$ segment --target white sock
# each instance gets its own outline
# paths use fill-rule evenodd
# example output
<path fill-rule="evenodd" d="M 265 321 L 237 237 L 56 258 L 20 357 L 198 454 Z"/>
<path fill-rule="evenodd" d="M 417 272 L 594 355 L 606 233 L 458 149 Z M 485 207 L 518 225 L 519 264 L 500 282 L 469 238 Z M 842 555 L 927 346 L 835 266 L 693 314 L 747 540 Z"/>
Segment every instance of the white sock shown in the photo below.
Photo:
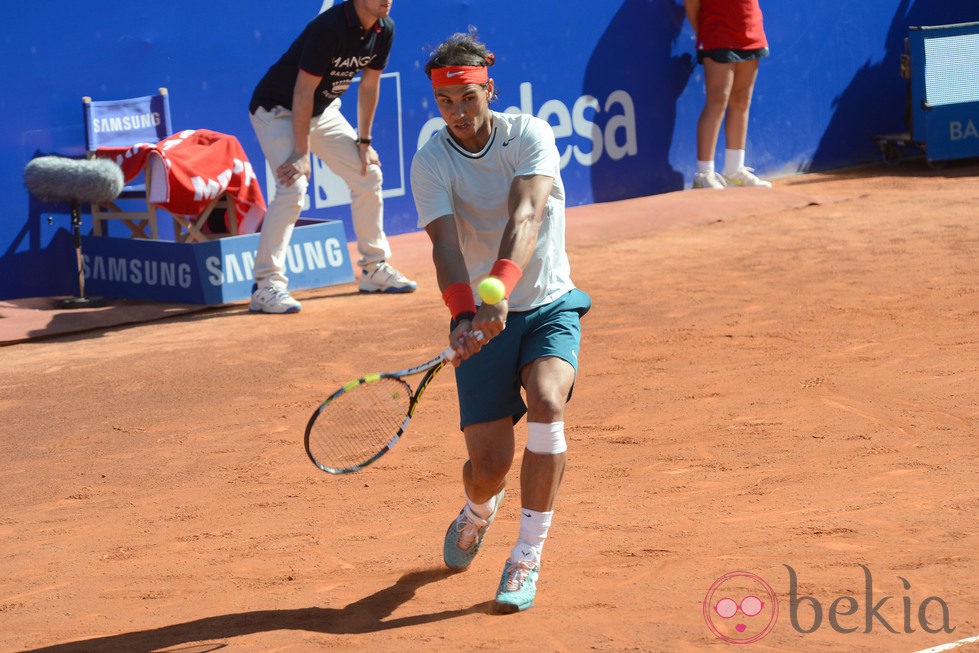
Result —
<path fill-rule="evenodd" d="M 697 173 L 711 173 L 715 171 L 715 164 L 713 160 L 707 161 L 697 160 Z"/>
<path fill-rule="evenodd" d="M 522 559 L 532 558 L 540 562 L 542 549 L 548 534 L 554 511 L 540 512 L 521 507 L 521 518 L 518 541 L 511 551 L 511 561 L 515 563 Z"/>
<path fill-rule="evenodd" d="M 470 508 L 476 515 L 485 520 L 489 518 L 497 507 L 498 495 L 493 495 L 487 502 L 478 504 L 467 498 Z"/>
<path fill-rule="evenodd" d="M 726 176 L 732 176 L 744 166 L 745 158 L 745 150 L 741 149 L 736 150 L 726 149 L 725 152 L 725 162 L 723 170 L 723 174 Z"/>

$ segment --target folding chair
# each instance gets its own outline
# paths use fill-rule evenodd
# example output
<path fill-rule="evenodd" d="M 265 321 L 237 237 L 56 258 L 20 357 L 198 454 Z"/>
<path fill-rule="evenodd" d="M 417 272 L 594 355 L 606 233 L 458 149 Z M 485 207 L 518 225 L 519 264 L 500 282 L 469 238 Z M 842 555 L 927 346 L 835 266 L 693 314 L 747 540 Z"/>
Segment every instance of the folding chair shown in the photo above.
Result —
<path fill-rule="evenodd" d="M 174 237 L 175 242 L 204 242 L 214 238 L 238 235 L 237 222 L 238 224 L 237 210 L 233 198 L 227 193 L 222 193 L 218 198 L 213 199 L 199 216 L 187 216 L 172 214 L 173 219 Z"/>
<path fill-rule="evenodd" d="M 160 88 L 157 95 L 106 101 L 94 101 L 89 97 L 83 97 L 83 110 L 86 133 L 86 149 L 90 158 L 94 156 L 94 152 L 101 147 L 127 147 L 140 143 L 155 143 L 172 134 L 168 92 L 167 88 Z M 93 233 L 99 236 L 103 235 L 103 222 L 110 220 L 120 220 L 129 228 L 132 237 L 158 239 L 157 208 L 149 202 L 152 176 L 149 164 L 142 175 L 142 183 L 133 183 L 126 186 L 116 201 L 92 205 Z M 117 200 L 137 200 L 146 205 L 144 210 L 122 210 Z"/>

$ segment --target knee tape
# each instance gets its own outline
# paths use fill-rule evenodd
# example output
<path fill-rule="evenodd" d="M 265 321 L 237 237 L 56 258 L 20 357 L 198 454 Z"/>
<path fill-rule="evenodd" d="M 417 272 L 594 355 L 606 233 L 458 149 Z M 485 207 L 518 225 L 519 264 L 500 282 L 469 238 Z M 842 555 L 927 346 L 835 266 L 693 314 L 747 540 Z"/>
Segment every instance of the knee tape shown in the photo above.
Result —
<path fill-rule="evenodd" d="M 528 434 L 526 448 L 534 454 L 557 454 L 567 451 L 567 445 L 564 430 L 564 421 L 549 423 L 542 423 L 528 422 L 527 426 Z"/>

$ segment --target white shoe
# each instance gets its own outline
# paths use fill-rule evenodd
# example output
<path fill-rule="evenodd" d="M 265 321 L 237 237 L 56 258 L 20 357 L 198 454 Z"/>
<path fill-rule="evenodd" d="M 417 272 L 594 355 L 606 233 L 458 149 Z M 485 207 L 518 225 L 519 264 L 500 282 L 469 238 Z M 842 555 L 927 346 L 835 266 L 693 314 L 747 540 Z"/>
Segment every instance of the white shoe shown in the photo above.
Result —
<path fill-rule="evenodd" d="M 699 172 L 695 174 L 693 181 L 693 189 L 700 189 L 705 188 L 714 189 L 722 189 L 727 187 L 728 185 L 724 177 L 715 171 L 709 172 Z"/>
<path fill-rule="evenodd" d="M 772 188 L 772 184 L 769 181 L 763 180 L 753 174 L 752 168 L 742 166 L 739 170 L 732 175 L 723 175 L 729 185 L 743 187 L 753 187 Z"/>
<path fill-rule="evenodd" d="M 359 284 L 359 291 L 363 293 L 410 293 L 416 290 L 418 284 L 405 276 L 386 262 L 382 261 L 374 266 L 372 270 L 363 269 Z"/>
<path fill-rule="evenodd" d="M 254 290 L 252 294 L 249 306 L 249 311 L 273 314 L 295 313 L 301 311 L 301 303 L 294 299 L 284 287 L 273 283 Z"/>

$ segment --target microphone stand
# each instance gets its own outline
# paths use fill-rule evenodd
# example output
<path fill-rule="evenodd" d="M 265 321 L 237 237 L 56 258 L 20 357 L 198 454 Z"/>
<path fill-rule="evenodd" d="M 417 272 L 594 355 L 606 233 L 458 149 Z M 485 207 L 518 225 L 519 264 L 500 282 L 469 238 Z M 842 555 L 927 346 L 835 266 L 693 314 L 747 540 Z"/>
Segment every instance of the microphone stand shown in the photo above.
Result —
<path fill-rule="evenodd" d="M 64 299 L 58 302 L 57 307 L 70 309 L 79 308 L 97 308 L 105 305 L 105 300 L 100 297 L 87 297 L 85 291 L 84 268 L 82 252 L 81 235 L 81 209 L 78 200 L 71 200 L 70 204 L 71 210 L 71 223 L 77 263 L 79 295 L 78 297 Z"/>
<path fill-rule="evenodd" d="M 69 204 L 77 268 L 78 297 L 61 300 L 56 305 L 60 308 L 91 308 L 105 306 L 105 300 L 100 297 L 87 297 L 85 291 L 84 259 L 82 253 L 81 223 L 82 219 L 81 204 L 104 202 L 119 195 L 124 185 L 122 170 L 110 161 L 75 160 L 55 155 L 37 156 L 28 163 L 24 171 L 24 184 L 30 192 L 44 202 Z M 53 225 L 53 218 L 49 214 L 48 222 Z"/>

